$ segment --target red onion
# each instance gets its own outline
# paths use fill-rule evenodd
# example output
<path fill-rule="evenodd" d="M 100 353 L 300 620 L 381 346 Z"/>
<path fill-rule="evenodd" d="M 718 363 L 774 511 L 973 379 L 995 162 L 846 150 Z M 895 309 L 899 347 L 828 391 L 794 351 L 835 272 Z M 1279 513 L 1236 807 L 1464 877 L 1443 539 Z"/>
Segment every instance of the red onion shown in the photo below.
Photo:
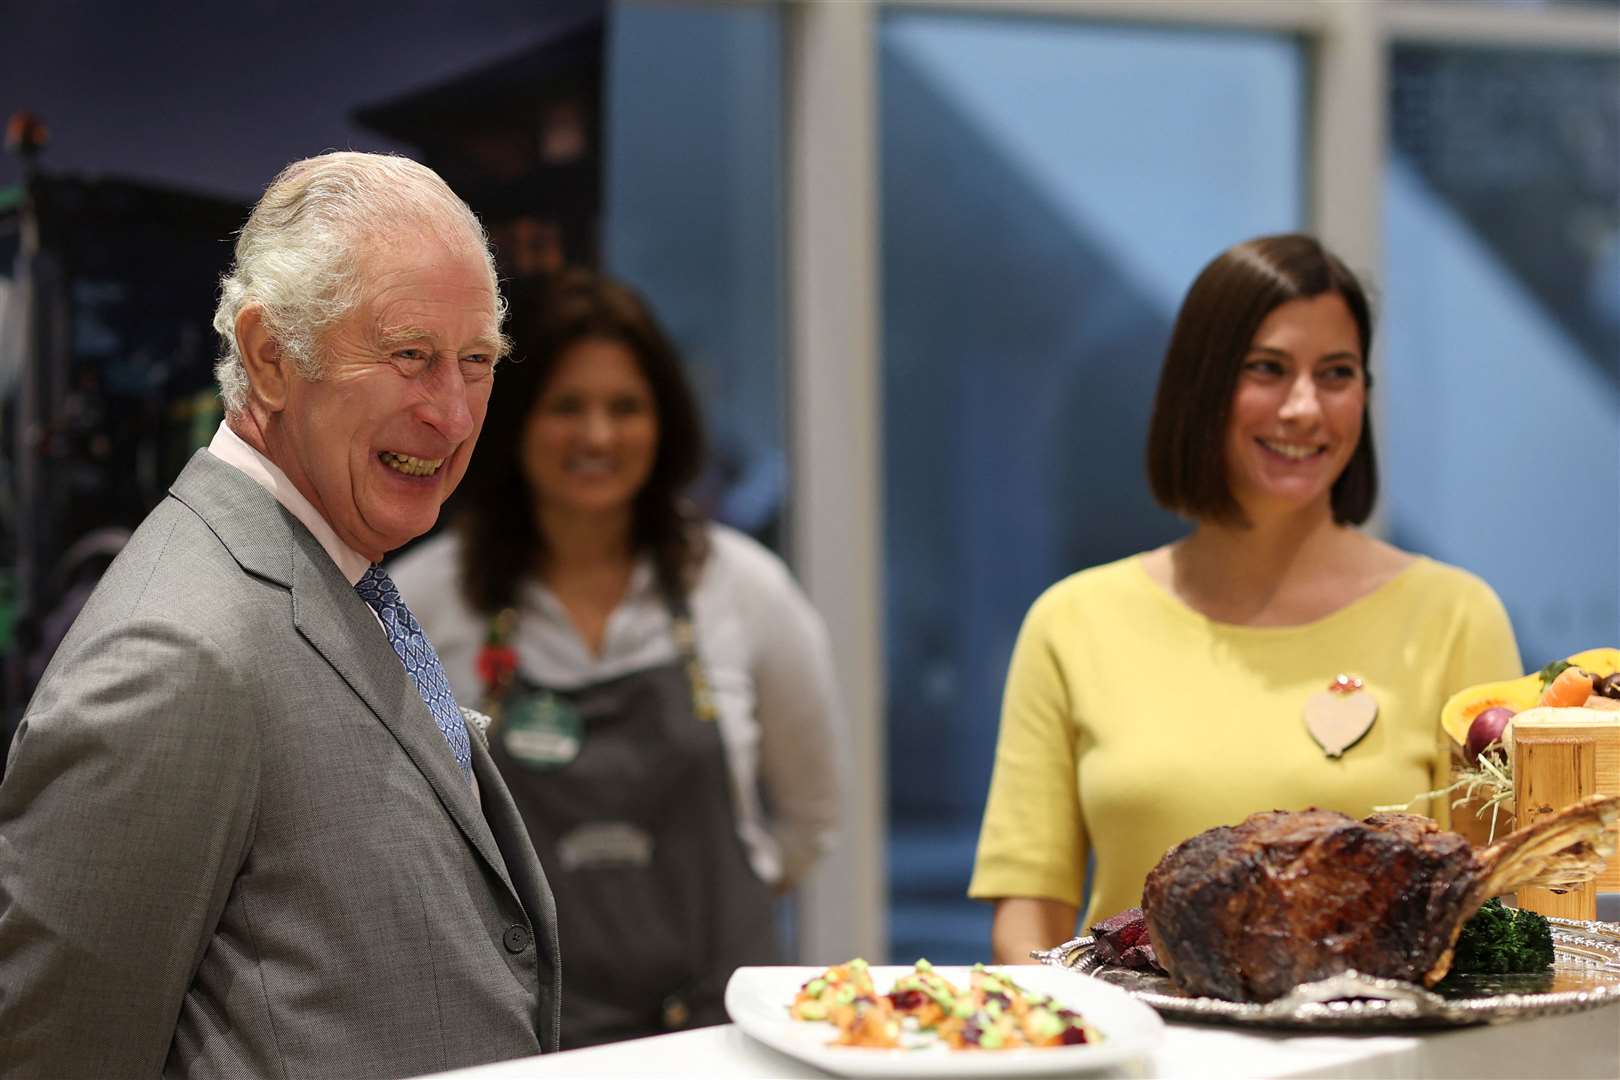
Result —
<path fill-rule="evenodd" d="M 1464 747 L 1464 759 L 1470 765 L 1476 765 L 1480 755 L 1489 745 L 1502 739 L 1503 732 L 1515 714 L 1514 710 L 1500 706 L 1485 709 L 1476 716 L 1469 727 Z"/>

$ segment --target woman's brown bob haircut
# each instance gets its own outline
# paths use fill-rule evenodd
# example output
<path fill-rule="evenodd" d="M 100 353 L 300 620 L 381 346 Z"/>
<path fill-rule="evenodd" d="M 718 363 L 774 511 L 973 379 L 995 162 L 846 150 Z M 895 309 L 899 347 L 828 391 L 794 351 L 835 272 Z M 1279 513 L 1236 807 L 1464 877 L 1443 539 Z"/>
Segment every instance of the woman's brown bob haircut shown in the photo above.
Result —
<path fill-rule="evenodd" d="M 1260 325 L 1271 312 L 1287 302 L 1336 292 L 1345 302 L 1359 330 L 1363 371 L 1371 358 L 1372 330 L 1369 303 L 1360 282 L 1341 260 L 1308 234 L 1285 234 L 1252 239 L 1227 250 L 1208 264 L 1194 281 L 1178 313 L 1159 380 L 1147 443 L 1147 465 L 1151 490 L 1159 505 L 1191 519 L 1229 524 L 1246 521 L 1230 490 L 1225 463 L 1225 437 L 1238 375 Z M 1364 407 L 1360 442 L 1330 492 L 1334 519 L 1337 524 L 1361 524 L 1370 516 L 1378 491 L 1370 412 Z"/>
<path fill-rule="evenodd" d="M 683 494 L 701 470 L 706 445 L 699 410 L 675 348 L 649 307 L 631 288 L 591 271 L 575 268 L 552 278 L 516 282 L 507 288 L 511 316 L 508 330 L 514 342 L 513 362 L 500 365 L 474 462 L 458 492 L 456 526 L 462 538 L 461 587 L 471 608 L 489 616 L 514 604 L 523 581 L 539 574 L 548 546 L 536 517 L 522 459 L 523 435 L 534 406 L 547 389 L 563 355 L 583 340 L 607 340 L 626 346 L 651 388 L 658 424 L 658 440 L 654 463 L 646 483 L 634 498 L 631 541 L 637 554 L 651 557 L 662 588 L 684 594 L 707 552 L 703 523 Z"/>

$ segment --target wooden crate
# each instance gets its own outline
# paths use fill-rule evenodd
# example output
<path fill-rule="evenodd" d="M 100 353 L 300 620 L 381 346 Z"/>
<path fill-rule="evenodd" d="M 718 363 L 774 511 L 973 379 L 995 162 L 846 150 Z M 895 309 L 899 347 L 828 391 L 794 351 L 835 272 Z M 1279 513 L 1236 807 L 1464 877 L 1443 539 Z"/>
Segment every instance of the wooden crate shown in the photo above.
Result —
<path fill-rule="evenodd" d="M 1536 708 L 1520 714 L 1513 723 L 1515 799 L 1518 827 L 1522 827 L 1595 793 L 1620 794 L 1620 712 L 1575 708 Z M 1596 882 L 1561 895 L 1540 889 L 1520 890 L 1519 904 L 1545 914 L 1584 919 L 1594 919 L 1596 892 L 1620 892 L 1620 857 L 1612 858 Z M 1620 844 L 1620 822 L 1612 827 Z"/>

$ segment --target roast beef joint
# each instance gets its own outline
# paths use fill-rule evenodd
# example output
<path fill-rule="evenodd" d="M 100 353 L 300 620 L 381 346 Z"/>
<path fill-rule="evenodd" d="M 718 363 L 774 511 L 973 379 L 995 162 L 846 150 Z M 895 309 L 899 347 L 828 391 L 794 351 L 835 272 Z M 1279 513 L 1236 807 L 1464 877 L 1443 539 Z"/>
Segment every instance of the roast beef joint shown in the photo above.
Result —
<path fill-rule="evenodd" d="M 1145 879 L 1143 903 L 1153 949 L 1174 983 L 1189 994 L 1239 1001 L 1269 1002 L 1302 984 L 1351 970 L 1431 986 L 1446 975 L 1460 928 L 1488 898 L 1529 885 L 1562 890 L 1595 878 L 1613 850 L 1611 825 L 1620 815 L 1620 797 L 1599 795 L 1586 799 L 1480 850 L 1422 816 L 1395 813 L 1376 814 L 1360 821 L 1332 811 L 1267 812 L 1196 835 L 1169 851 Z"/>

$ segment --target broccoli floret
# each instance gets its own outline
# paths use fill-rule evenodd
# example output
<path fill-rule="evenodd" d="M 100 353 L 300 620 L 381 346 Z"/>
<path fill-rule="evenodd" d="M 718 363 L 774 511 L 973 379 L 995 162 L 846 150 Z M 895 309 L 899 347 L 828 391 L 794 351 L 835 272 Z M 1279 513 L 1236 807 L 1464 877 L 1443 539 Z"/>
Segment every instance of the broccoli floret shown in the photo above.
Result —
<path fill-rule="evenodd" d="M 1545 970 L 1553 963 L 1554 951 L 1550 925 L 1544 917 L 1534 912 L 1506 906 L 1493 897 L 1463 926 L 1455 946 L 1452 971 L 1460 973 L 1497 974 L 1535 973 Z"/>

